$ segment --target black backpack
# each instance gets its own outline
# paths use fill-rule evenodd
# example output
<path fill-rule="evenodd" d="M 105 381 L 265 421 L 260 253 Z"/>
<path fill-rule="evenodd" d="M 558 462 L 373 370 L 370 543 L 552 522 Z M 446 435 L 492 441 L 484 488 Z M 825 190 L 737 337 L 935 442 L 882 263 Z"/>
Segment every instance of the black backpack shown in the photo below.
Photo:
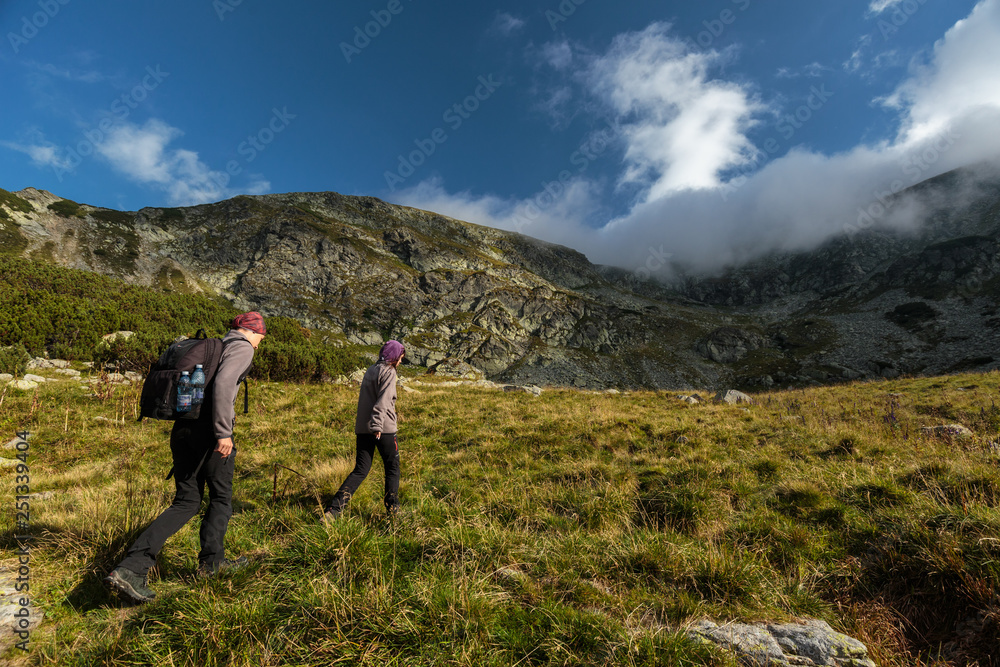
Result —
<path fill-rule="evenodd" d="M 197 364 L 201 364 L 206 378 L 206 391 L 213 380 L 220 363 L 224 347 L 233 341 L 225 342 L 218 338 L 208 338 L 205 332 L 202 328 L 195 337 L 178 341 L 170 345 L 150 368 L 143 385 L 140 400 L 140 421 L 145 417 L 162 420 L 191 420 L 199 418 L 202 405 L 196 405 L 188 412 L 177 412 L 177 383 L 183 371 L 193 372 Z M 248 389 L 245 378 L 241 378 L 245 388 L 244 397 L 244 414 L 248 413 Z"/>

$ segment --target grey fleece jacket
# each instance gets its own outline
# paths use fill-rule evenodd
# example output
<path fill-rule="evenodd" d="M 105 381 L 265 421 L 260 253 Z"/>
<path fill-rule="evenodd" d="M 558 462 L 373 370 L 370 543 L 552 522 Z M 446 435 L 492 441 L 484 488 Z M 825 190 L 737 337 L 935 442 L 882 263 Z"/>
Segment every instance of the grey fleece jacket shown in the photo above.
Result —
<path fill-rule="evenodd" d="M 397 418 L 395 410 L 396 394 L 396 368 L 380 361 L 367 370 L 362 380 L 359 395 L 355 430 L 356 434 L 385 433 L 395 433 L 397 429 Z"/>
<path fill-rule="evenodd" d="M 232 438 L 235 417 L 235 402 L 240 380 L 248 370 L 252 362 L 255 350 L 247 338 L 236 330 L 230 330 L 222 340 L 226 343 L 212 386 L 212 414 L 214 435 L 218 439 Z"/>

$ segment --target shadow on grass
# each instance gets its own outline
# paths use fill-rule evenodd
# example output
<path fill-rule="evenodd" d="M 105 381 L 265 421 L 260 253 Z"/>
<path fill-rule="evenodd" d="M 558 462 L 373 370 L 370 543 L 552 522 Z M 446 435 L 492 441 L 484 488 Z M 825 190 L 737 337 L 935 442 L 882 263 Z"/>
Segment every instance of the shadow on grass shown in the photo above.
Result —
<path fill-rule="evenodd" d="M 325 506 L 322 494 L 303 491 L 284 495 L 279 495 L 269 504 L 273 507 L 297 507 L 311 510 L 317 512 L 317 517 L 322 516 Z"/>
<path fill-rule="evenodd" d="M 115 607 L 128 607 L 135 606 L 134 602 L 112 593 L 103 580 L 123 557 L 127 549 L 148 526 L 143 526 L 132 531 L 126 532 L 106 543 L 94 545 L 95 551 L 86 566 L 83 575 L 66 597 L 66 603 L 77 611 L 86 612 L 99 608 L 110 606 Z"/>
<path fill-rule="evenodd" d="M 84 567 L 82 576 L 64 601 L 75 610 L 86 612 L 103 606 L 131 606 L 131 603 L 119 605 L 104 584 L 103 579 L 120 559 L 128 545 L 132 543 L 144 528 L 123 534 L 104 544 L 93 544 L 94 552 Z M 16 553 L 25 545 L 38 554 L 47 547 L 59 548 L 59 544 L 67 540 L 79 541 L 80 535 L 52 525 L 35 523 L 26 534 L 12 530 L 5 530 L 0 536 L 0 547 Z"/>

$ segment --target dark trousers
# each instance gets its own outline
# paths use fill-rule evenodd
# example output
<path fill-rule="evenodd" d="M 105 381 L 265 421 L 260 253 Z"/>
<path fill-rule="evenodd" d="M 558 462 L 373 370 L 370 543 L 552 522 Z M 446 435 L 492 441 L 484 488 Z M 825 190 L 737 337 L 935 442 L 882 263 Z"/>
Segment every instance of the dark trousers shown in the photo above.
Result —
<path fill-rule="evenodd" d="M 385 484 L 384 503 L 390 511 L 397 509 L 399 504 L 398 494 L 400 479 L 400 466 L 396 433 L 383 433 L 378 440 L 373 434 L 356 434 L 356 462 L 353 470 L 338 490 L 328 508 L 341 511 L 348 503 L 370 471 L 375 450 L 379 451 L 385 470 Z"/>
<path fill-rule="evenodd" d="M 224 539 L 232 512 L 232 484 L 234 472 L 235 447 L 225 460 L 215 449 L 217 443 L 212 429 L 211 420 L 198 420 L 193 422 L 175 421 L 170 440 L 176 491 L 174 501 L 136 540 L 119 566 L 137 573 L 143 574 L 156 563 L 156 558 L 166 541 L 199 512 L 205 487 L 209 487 L 209 504 L 201 523 L 199 565 L 212 566 L 224 561 Z"/>

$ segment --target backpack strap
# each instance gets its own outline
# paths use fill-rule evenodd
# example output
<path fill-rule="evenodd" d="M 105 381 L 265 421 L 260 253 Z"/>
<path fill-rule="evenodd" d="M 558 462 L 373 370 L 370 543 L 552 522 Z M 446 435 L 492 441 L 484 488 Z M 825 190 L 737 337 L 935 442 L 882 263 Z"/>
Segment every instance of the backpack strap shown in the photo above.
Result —
<path fill-rule="evenodd" d="M 244 414 L 248 414 L 248 396 L 249 392 L 248 383 L 246 377 L 241 381 L 244 386 Z"/>
<path fill-rule="evenodd" d="M 206 375 L 206 388 L 213 380 L 220 364 L 225 345 L 220 339 L 212 339 L 209 345 L 205 361 L 204 368 Z M 205 330 L 199 330 L 199 333 L 203 334 Z"/>

